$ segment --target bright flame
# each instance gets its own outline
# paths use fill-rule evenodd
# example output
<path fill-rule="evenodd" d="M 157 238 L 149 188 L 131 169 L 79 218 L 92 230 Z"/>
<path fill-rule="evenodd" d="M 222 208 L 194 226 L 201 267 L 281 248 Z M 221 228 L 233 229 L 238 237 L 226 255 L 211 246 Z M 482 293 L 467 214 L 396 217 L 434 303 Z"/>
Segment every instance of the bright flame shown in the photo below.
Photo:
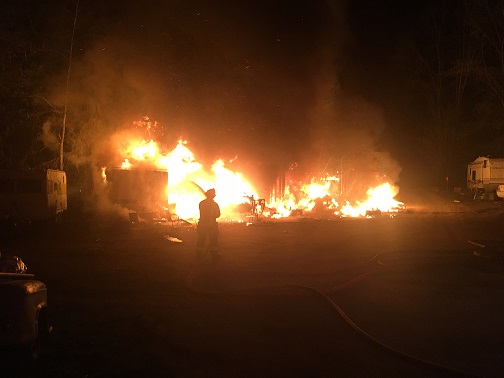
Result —
<path fill-rule="evenodd" d="M 130 169 L 131 167 L 131 162 L 130 164 L 129 159 L 126 158 L 122 164 L 121 167 L 123 169 Z"/>
<path fill-rule="evenodd" d="M 316 211 L 315 207 L 317 203 L 321 206 L 323 210 L 331 210 L 333 215 L 345 217 L 356 217 L 371 216 L 380 213 L 396 213 L 400 210 L 404 209 L 404 204 L 394 199 L 398 192 L 398 188 L 387 182 L 368 189 L 367 194 L 368 199 L 362 202 L 358 201 L 352 204 L 348 201 L 344 201 L 344 204 L 340 206 L 337 200 L 340 195 L 338 185 L 335 190 L 332 186 L 340 180 L 334 178 L 319 180 L 312 179 L 311 183 L 303 185 L 297 195 L 292 194 L 290 185 L 285 188 L 285 193 L 282 199 L 270 202 L 268 206 L 275 210 L 268 215 L 274 218 L 290 217 L 293 213 L 301 214 Z"/>
<path fill-rule="evenodd" d="M 397 212 L 404 207 L 403 203 L 395 200 L 394 198 L 398 193 L 398 189 L 387 182 L 376 187 L 368 189 L 367 194 L 368 198 L 364 203 L 357 202 L 357 205 L 352 206 L 348 203 L 341 207 L 340 212 L 342 216 L 348 216 L 352 217 L 361 216 L 368 216 L 370 213 L 379 211 L 389 213 Z"/>
<path fill-rule="evenodd" d="M 151 159 L 157 155 L 158 153 L 158 147 L 156 143 L 152 140 L 148 142 L 142 141 L 140 146 L 134 147 L 132 151 L 132 157 L 136 159 L 137 160 L 142 160 Z"/>
<path fill-rule="evenodd" d="M 197 161 L 193 153 L 188 147 L 186 141 L 180 139 L 174 149 L 165 153 L 154 140 L 128 139 L 119 152 L 123 161 L 121 169 L 131 169 L 145 167 L 168 171 L 167 195 L 169 204 L 180 218 L 191 220 L 199 218 L 198 204 L 204 197 L 205 191 L 214 187 L 217 195 L 215 199 L 221 208 L 221 219 L 234 220 L 243 220 L 247 215 L 241 213 L 238 207 L 250 203 L 250 212 L 254 201 L 260 199 L 256 191 L 241 173 L 229 170 L 222 159 L 215 161 L 209 171 Z M 334 216 L 352 217 L 367 216 L 381 212 L 392 213 L 404 208 L 404 204 L 394 199 L 399 189 L 387 182 L 367 190 L 367 200 L 351 204 L 343 198 L 341 187 L 341 172 L 327 176 L 321 178 L 313 177 L 305 182 L 291 182 L 284 188 L 280 198 L 274 198 L 274 191 L 268 203 L 262 203 L 261 215 L 272 218 L 280 218 L 308 213 L 319 213 L 323 211 L 327 214 Z M 150 137 L 152 129 L 158 123 L 150 121 L 149 117 L 144 117 L 139 123 L 135 123 L 136 127 L 145 127 Z M 106 180 L 104 168 L 102 174 Z"/>
<path fill-rule="evenodd" d="M 204 192 L 211 188 L 215 188 L 217 195 L 215 199 L 221 208 L 222 219 L 239 220 L 242 216 L 235 211 L 236 206 L 247 202 L 244 197 L 247 196 L 257 198 L 256 192 L 250 183 L 245 179 L 241 173 L 233 172 L 226 168 L 223 160 L 217 160 L 212 166 L 209 172 L 204 169 L 203 165 L 196 161 L 194 154 L 187 146 L 187 142 L 180 139 L 175 149 L 164 154 L 154 141 L 142 141 L 130 141 L 127 148 L 122 152 L 127 156 L 121 165 L 121 169 L 134 169 L 138 163 L 149 163 L 157 169 L 168 170 L 168 195 L 169 203 L 175 205 L 175 211 L 178 216 L 184 219 L 196 219 L 199 215 L 199 202 L 205 198 Z"/>
<path fill-rule="evenodd" d="M 295 211 L 303 213 L 313 211 L 317 203 L 323 204 L 326 209 L 336 209 L 338 205 L 335 199 L 338 190 L 334 186 L 334 182 L 340 181 L 333 176 L 329 176 L 319 179 L 312 178 L 310 182 L 305 184 L 301 183 L 294 186 L 302 188 L 296 192 L 290 185 L 286 186 L 283 198 L 279 199 L 272 199 L 267 206 L 276 210 L 271 217 L 280 218 L 290 216 Z"/>

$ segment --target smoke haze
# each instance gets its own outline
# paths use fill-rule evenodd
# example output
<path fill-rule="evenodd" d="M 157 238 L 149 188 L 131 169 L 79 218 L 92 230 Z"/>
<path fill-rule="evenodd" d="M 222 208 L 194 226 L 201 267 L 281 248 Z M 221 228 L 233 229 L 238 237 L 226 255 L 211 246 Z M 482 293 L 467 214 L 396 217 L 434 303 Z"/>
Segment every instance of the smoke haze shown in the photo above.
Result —
<path fill-rule="evenodd" d="M 352 41 L 345 20 L 344 1 L 278 1 L 168 1 L 125 2 L 119 10 L 102 4 L 100 11 L 108 21 L 100 37 L 88 48 L 77 51 L 72 69 L 69 106 L 72 110 L 68 132 L 69 159 L 76 164 L 87 162 L 99 167 L 109 164 L 114 158 L 108 141 L 115 133 L 132 127 L 132 122 L 146 115 L 160 122 L 155 134 L 158 142 L 172 148 L 181 137 L 189 141 L 198 158 L 207 163 L 218 157 L 238 157 L 236 164 L 242 161 L 265 165 L 279 173 L 295 161 L 316 173 L 348 166 L 366 166 L 377 172 L 382 171 L 393 180 L 397 180 L 400 167 L 379 146 L 380 135 L 385 126 L 381 109 L 362 98 L 351 97 L 345 94 L 338 81 L 338 69 L 344 62 L 344 46 Z M 90 16 L 96 11 L 90 4 L 82 9 L 82 18 Z M 52 95 L 61 102 L 65 91 L 61 88 Z M 50 141 L 50 125 L 43 130 Z"/>

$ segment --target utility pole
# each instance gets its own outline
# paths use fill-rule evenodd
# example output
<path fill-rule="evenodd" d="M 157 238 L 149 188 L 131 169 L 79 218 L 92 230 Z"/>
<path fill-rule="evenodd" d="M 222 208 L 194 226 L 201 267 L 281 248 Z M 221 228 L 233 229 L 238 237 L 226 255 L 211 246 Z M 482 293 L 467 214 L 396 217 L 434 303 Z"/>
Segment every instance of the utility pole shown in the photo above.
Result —
<path fill-rule="evenodd" d="M 62 126 L 60 141 L 60 152 L 59 150 L 60 160 L 59 169 L 63 171 L 64 165 L 64 145 L 66 129 L 66 124 L 68 109 L 68 90 L 71 71 L 72 59 L 74 40 L 78 12 L 79 4 L 80 0 L 76 0 L 76 4 L 72 32 L 68 61 L 68 67 L 66 80 L 65 99 Z"/>

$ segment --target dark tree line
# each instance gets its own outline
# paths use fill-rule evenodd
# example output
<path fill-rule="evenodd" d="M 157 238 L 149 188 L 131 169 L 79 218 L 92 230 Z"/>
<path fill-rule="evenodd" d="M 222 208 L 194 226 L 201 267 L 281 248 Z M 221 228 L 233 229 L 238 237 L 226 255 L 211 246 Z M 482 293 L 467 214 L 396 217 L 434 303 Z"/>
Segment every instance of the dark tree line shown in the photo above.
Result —
<path fill-rule="evenodd" d="M 408 141 L 408 154 L 415 153 L 412 159 L 416 161 L 419 175 L 431 185 L 442 187 L 448 184 L 464 186 L 467 163 L 482 155 L 504 157 L 504 1 L 477 0 L 464 2 L 456 2 L 444 7 L 442 1 L 428 8 L 413 32 L 398 45 L 395 63 L 391 67 L 402 75 L 403 82 L 398 88 L 397 96 L 402 99 L 394 104 L 400 104 L 400 121 L 410 125 L 403 128 L 403 139 Z"/>
<path fill-rule="evenodd" d="M 82 156 L 91 149 L 93 141 L 86 138 L 86 125 L 92 117 L 83 101 L 68 100 L 78 92 L 80 78 L 72 70 L 72 63 L 77 62 L 82 58 L 95 39 L 102 36 L 109 21 L 106 17 L 107 7 L 90 1 L 77 0 L 57 1 L 20 0 L 15 3 L 2 5 L 0 18 L 0 169 L 65 169 L 68 173 L 78 175 L 89 174 L 88 162 L 72 161 L 71 157 L 75 150 Z M 96 17 L 102 10 L 105 17 Z"/>
<path fill-rule="evenodd" d="M 41 167 L 59 169 L 59 158 L 58 149 L 52 149 L 40 140 L 46 123 L 51 118 L 63 118 L 64 108 L 60 102 L 50 96 L 55 85 L 59 85 L 60 75 L 68 66 L 71 43 L 73 18 L 76 2 L 40 1 L 22 0 L 16 4 L 3 5 L 0 20 L 1 39 L 0 44 L 0 112 L 2 116 L 0 120 L 0 168 L 36 169 Z M 58 137 L 63 137 L 60 129 Z M 60 140 L 54 142 L 59 145 Z"/>

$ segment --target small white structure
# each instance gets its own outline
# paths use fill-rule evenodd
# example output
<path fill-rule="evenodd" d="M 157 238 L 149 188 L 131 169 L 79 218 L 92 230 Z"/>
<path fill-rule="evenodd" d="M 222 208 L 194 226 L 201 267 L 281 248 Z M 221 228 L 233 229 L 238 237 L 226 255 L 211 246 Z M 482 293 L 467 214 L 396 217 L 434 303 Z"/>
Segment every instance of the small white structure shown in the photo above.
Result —
<path fill-rule="evenodd" d="M 0 170 L 0 215 L 7 215 L 27 219 L 31 221 L 52 219 L 58 219 L 67 208 L 67 186 L 66 175 L 65 171 L 46 169 L 48 170 L 33 171 Z"/>
<path fill-rule="evenodd" d="M 467 177 L 467 188 L 474 192 L 475 197 L 487 197 L 490 199 L 494 199 L 494 195 L 499 185 L 504 184 L 504 158 L 498 158 L 482 157 L 480 156 L 474 161 L 468 164 Z"/>
<path fill-rule="evenodd" d="M 146 169 L 132 169 L 112 168 L 105 171 L 106 180 L 108 187 L 110 199 L 114 202 L 123 206 L 131 211 L 145 213 L 160 211 L 168 206 L 168 173 L 166 170 Z"/>

